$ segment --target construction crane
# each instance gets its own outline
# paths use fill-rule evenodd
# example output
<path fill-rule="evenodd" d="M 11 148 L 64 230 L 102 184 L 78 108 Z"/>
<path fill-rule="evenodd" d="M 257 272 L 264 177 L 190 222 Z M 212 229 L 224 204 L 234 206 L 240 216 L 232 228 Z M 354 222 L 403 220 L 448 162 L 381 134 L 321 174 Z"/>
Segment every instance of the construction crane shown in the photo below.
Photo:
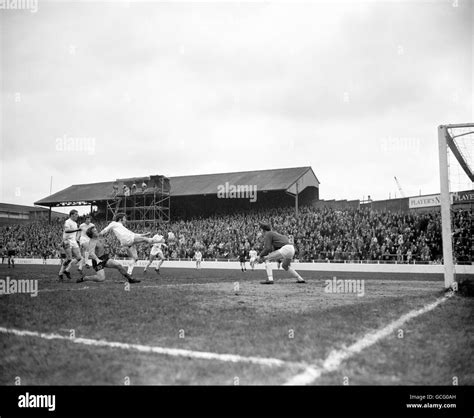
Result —
<path fill-rule="evenodd" d="M 401 196 L 404 198 L 406 197 L 406 196 L 396 176 L 394 176 L 394 179 L 396 183 Z"/>

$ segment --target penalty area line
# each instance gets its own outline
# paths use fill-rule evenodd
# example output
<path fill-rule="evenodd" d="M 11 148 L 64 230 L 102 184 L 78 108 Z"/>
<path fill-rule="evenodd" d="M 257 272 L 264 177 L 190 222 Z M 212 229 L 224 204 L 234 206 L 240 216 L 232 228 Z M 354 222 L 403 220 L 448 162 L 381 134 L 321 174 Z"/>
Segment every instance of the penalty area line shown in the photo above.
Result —
<path fill-rule="evenodd" d="M 42 333 L 34 331 L 22 330 L 0 327 L 0 333 L 14 335 L 22 337 L 33 337 L 48 340 L 59 340 L 71 342 L 77 344 L 96 347 L 104 347 L 136 351 L 144 353 L 149 353 L 206 360 L 215 360 L 224 362 L 239 363 L 248 363 L 257 365 L 273 367 L 290 366 L 295 366 L 300 368 L 307 367 L 307 364 L 297 363 L 293 363 L 274 358 L 250 357 L 232 354 L 221 354 L 217 353 L 173 348 L 126 343 L 84 338 L 72 338 L 63 335 L 52 333 Z"/>
<path fill-rule="evenodd" d="M 321 366 L 309 366 L 301 373 L 288 380 L 284 385 L 307 385 L 312 383 L 324 374 L 335 371 L 339 368 L 344 361 L 352 357 L 390 335 L 407 322 L 434 309 L 441 304 L 447 301 L 455 293 L 451 292 L 443 297 L 439 298 L 435 301 L 419 309 L 411 311 L 401 316 L 399 319 L 392 322 L 383 328 L 369 332 L 353 344 L 348 347 L 340 349 L 335 349 L 330 352 L 327 358 L 323 361 Z"/>

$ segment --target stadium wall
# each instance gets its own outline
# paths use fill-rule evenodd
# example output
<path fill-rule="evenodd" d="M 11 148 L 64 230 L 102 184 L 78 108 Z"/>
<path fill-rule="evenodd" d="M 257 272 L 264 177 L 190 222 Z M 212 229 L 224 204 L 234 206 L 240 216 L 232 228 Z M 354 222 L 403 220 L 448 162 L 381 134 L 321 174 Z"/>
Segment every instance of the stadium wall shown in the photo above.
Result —
<path fill-rule="evenodd" d="M 381 264 L 359 263 L 296 263 L 294 265 L 295 269 L 303 271 L 340 272 L 390 273 L 429 274 L 444 274 L 444 269 L 443 265 L 435 264 Z M 240 270 L 240 263 L 237 261 L 202 261 L 202 269 L 223 269 Z M 195 268 L 195 261 L 187 260 L 166 260 L 163 268 Z M 40 265 L 44 264 L 43 259 L 27 258 L 19 258 L 14 261 L 18 264 Z M 455 265 L 456 274 L 474 274 L 474 265 Z M 59 266 L 60 259 L 46 259 L 46 265 L 55 265 Z M 136 265 L 138 267 L 143 267 L 147 264 L 147 260 L 139 260 Z M 129 263 L 129 260 L 116 260 L 126 267 Z M 257 269 L 264 271 L 264 264 L 257 265 Z"/>
<path fill-rule="evenodd" d="M 367 203 L 361 204 L 361 208 L 369 208 L 372 210 L 383 212 L 391 211 L 392 212 L 399 212 L 397 211 L 408 212 L 409 210 L 409 198 L 397 198 L 395 199 L 391 199 L 378 201 L 374 201 Z"/>
<path fill-rule="evenodd" d="M 361 208 L 369 208 L 377 211 L 384 212 L 388 211 L 395 212 L 401 211 L 407 213 L 412 211 L 415 212 L 440 212 L 440 205 L 439 194 L 435 194 L 433 195 L 427 195 L 390 199 L 370 202 L 361 204 Z M 474 190 L 465 190 L 467 191 L 453 192 L 451 193 L 453 197 L 453 210 L 472 210 L 474 205 Z M 420 204 L 420 201 L 429 199 L 430 198 L 433 202 L 430 204 Z"/>

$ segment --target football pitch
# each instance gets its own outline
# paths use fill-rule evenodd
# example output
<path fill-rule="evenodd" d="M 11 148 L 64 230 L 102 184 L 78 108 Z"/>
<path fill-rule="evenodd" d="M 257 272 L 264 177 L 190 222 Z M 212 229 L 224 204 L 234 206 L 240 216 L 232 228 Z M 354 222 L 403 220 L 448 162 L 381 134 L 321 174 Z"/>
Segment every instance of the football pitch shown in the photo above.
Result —
<path fill-rule="evenodd" d="M 73 281 L 57 282 L 57 266 L 17 265 L 14 270 L 0 265 L 1 279 L 20 280 L 38 280 L 38 296 L 19 293 L 0 296 L 0 385 L 7 385 L 242 385 L 273 385 L 292 384 L 327 385 L 474 385 L 474 367 L 471 350 L 474 345 L 474 299 L 444 294 L 442 275 L 301 272 L 307 283 L 298 285 L 281 270 L 274 273 L 275 285 L 265 286 L 260 284 L 266 277 L 262 265 L 255 271 L 166 268 L 166 261 L 160 276 L 151 270 L 144 276 L 142 267 L 134 269 L 134 276 L 143 279 L 140 284 L 126 285 L 117 272 L 108 269 L 105 283 L 74 283 L 78 273 L 73 270 Z M 328 292 L 326 280 L 364 280 L 364 294 Z"/>

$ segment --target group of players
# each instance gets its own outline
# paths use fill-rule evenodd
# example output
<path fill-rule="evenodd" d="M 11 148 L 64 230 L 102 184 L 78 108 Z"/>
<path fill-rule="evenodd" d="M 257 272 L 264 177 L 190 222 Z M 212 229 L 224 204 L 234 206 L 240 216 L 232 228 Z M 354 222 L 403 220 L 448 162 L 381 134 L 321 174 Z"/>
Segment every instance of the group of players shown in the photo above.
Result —
<path fill-rule="evenodd" d="M 2 261 L 1 261 L 3 265 L 5 258 L 7 258 L 8 266 L 8 268 L 14 268 L 15 266 L 15 258 L 16 254 L 17 246 L 16 242 L 12 239 L 10 239 L 7 243 L 4 250 L 3 246 L 0 246 L 0 254 Z"/>
<path fill-rule="evenodd" d="M 147 237 L 151 233 L 139 234 L 135 233 L 126 228 L 127 219 L 125 214 L 121 213 L 116 215 L 113 221 L 100 232 L 91 221 L 90 216 L 86 216 L 85 222 L 77 226 L 78 210 L 71 210 L 68 218 L 65 222 L 62 240 L 62 245 L 66 256 L 62 262 L 58 275 L 61 282 L 65 276 L 70 279 L 70 273 L 72 266 L 76 265 L 80 276 L 77 282 L 91 281 L 100 282 L 105 280 L 105 268 L 116 269 L 130 283 L 137 283 L 141 281 L 131 275 L 138 260 L 137 245 L 143 243 L 151 245 L 150 256 L 147 264 L 144 269 L 145 274 L 154 261 L 159 260 L 154 270 L 160 275 L 160 269 L 165 259 L 162 248 L 168 246 L 164 237 L 159 230 L 152 238 Z M 256 263 L 265 263 L 267 279 L 260 284 L 273 284 L 273 270 L 271 262 L 276 261 L 298 283 L 305 283 L 305 281 L 291 266 L 295 251 L 294 247 L 289 238 L 272 230 L 270 224 L 260 222 L 259 226 L 263 232 L 264 247 L 259 255 L 254 249 L 249 252 L 251 269 L 254 270 Z M 127 269 L 109 256 L 103 237 L 112 231 L 120 243 L 122 250 L 131 258 Z M 85 275 L 85 270 L 89 257 L 92 261 L 92 266 L 97 274 L 90 276 Z M 196 263 L 196 268 L 201 268 L 202 254 L 198 249 L 194 256 Z M 246 270 L 245 264 L 246 254 L 242 252 L 239 257 L 242 272 Z M 167 240 L 172 241 L 175 236 L 169 232 Z"/>

